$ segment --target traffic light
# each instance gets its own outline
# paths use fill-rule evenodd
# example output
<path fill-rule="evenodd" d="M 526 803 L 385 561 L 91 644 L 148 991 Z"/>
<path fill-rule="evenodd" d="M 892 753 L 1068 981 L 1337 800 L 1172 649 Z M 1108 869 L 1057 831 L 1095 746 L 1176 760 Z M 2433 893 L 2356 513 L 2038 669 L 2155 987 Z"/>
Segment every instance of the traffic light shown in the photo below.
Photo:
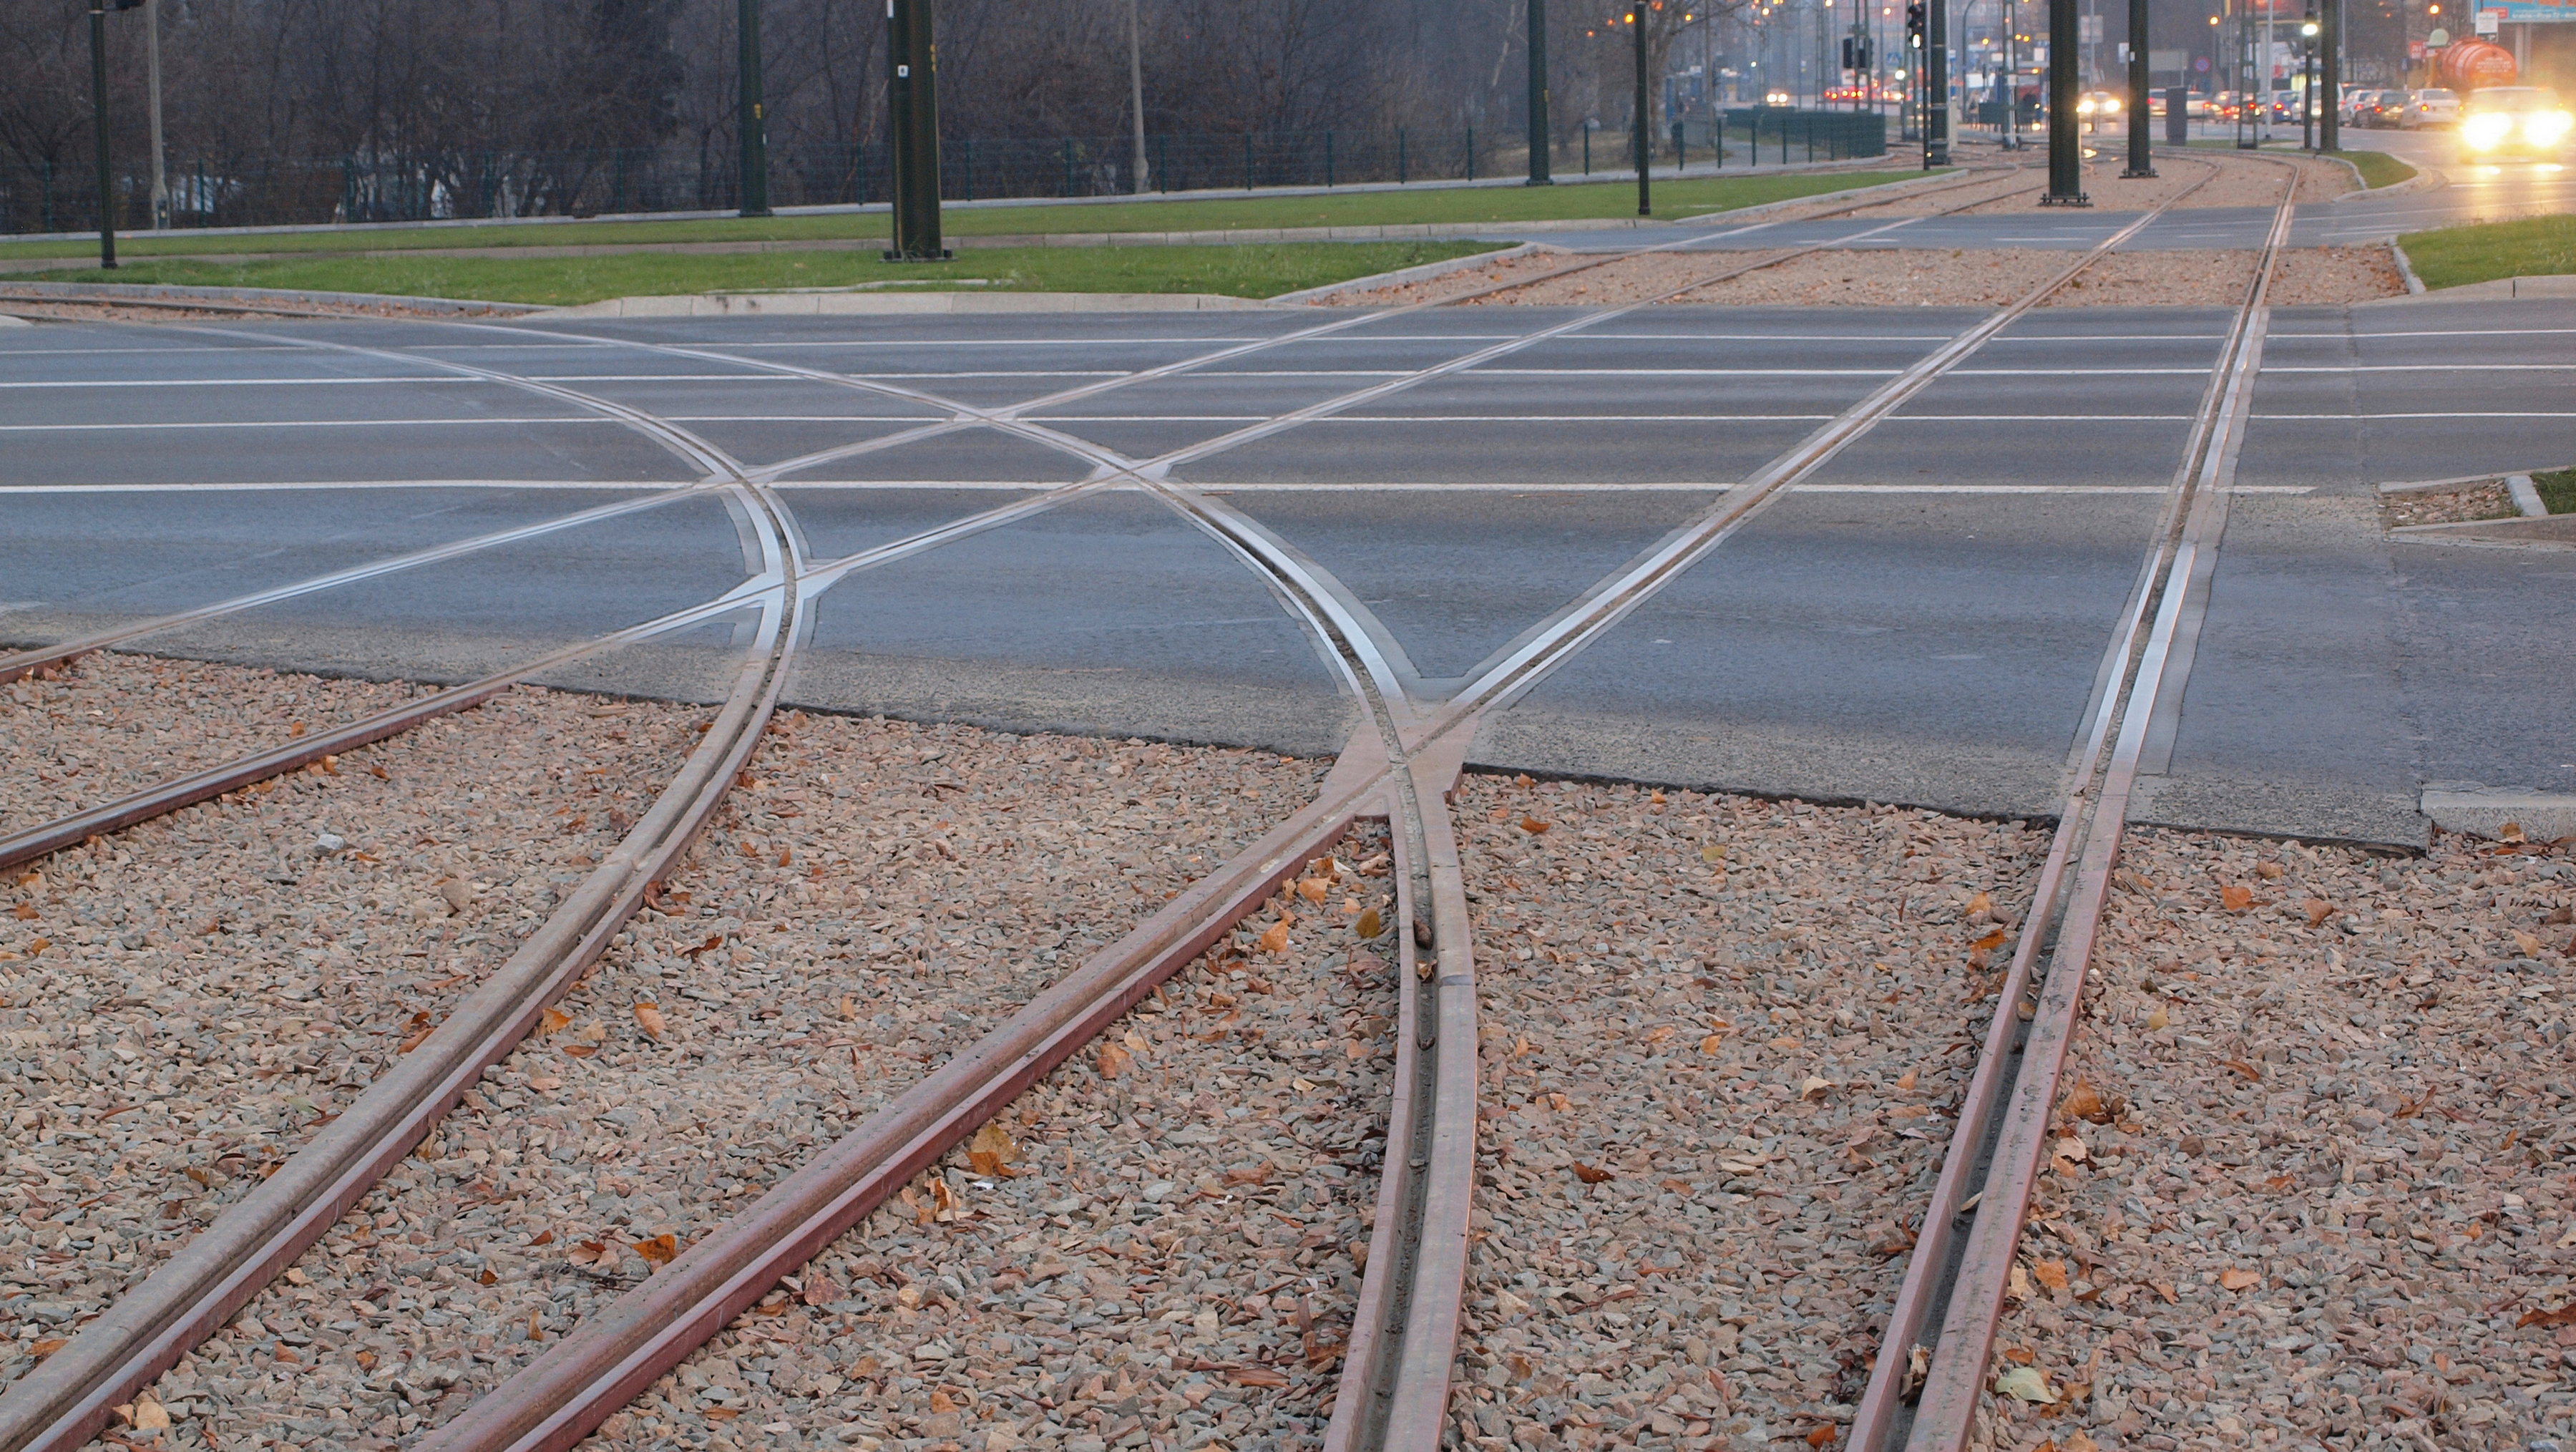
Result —
<path fill-rule="evenodd" d="M 1918 50 L 1923 47 L 1927 28 L 1926 17 L 1926 7 L 1922 0 L 1910 0 L 1906 8 L 1905 27 L 1908 48 Z"/>

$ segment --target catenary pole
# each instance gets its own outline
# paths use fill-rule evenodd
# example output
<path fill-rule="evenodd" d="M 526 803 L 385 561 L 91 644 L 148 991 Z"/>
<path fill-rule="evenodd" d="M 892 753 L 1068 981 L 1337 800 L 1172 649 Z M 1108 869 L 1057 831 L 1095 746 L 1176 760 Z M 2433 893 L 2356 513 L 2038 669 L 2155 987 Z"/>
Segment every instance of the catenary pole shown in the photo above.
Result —
<path fill-rule="evenodd" d="M 1645 0 L 1635 0 L 1630 17 L 1633 29 L 1635 80 L 1634 116 L 1632 126 L 1634 159 L 1637 170 L 1638 216 L 1651 216 L 1649 177 L 1651 123 L 1648 118 L 1649 84 L 1648 70 L 1647 11 Z"/>
<path fill-rule="evenodd" d="M 1529 156 L 1527 186 L 1552 185 L 1550 143 L 1546 0 L 1527 0 L 1527 124 Z"/>
<path fill-rule="evenodd" d="M 2152 163 L 2151 108 L 2151 78 L 2149 51 L 2151 7 L 2148 0 L 2128 0 L 2129 73 L 2128 78 L 2128 164 L 2122 175 L 2125 179 L 2152 178 L 2157 175 Z"/>
<path fill-rule="evenodd" d="M 739 214 L 744 217 L 765 217 L 772 214 L 769 203 L 761 56 L 759 0 L 738 0 L 738 86 L 741 184 Z"/>
<path fill-rule="evenodd" d="M 93 79 L 93 119 L 95 135 L 101 259 L 102 269 L 117 268 L 111 148 L 106 102 L 105 19 L 106 0 L 90 0 L 90 38 Z"/>
<path fill-rule="evenodd" d="M 2332 153 L 2340 150 L 2339 93 L 2342 73 L 2340 52 L 2342 0 L 2323 0 L 2320 9 L 2321 33 L 2317 39 L 2320 69 L 2319 102 L 2322 108 L 2319 117 L 2321 149 Z"/>
<path fill-rule="evenodd" d="M 1951 136 L 1949 0 L 1928 0 L 1924 62 L 1926 96 L 1924 116 L 1925 169 L 1948 167 L 1952 163 L 1949 151 Z"/>
<path fill-rule="evenodd" d="M 2089 198 L 2083 193 L 2080 121 L 2077 111 L 2080 82 L 2078 73 L 2080 21 L 2079 0 L 2049 0 L 2048 108 L 2049 186 L 2041 205 L 2089 207 Z"/>
<path fill-rule="evenodd" d="M 940 211 L 940 169 L 935 62 L 935 0 L 887 0 L 890 76 L 888 90 L 893 180 L 893 247 L 884 254 L 889 261 L 936 261 L 951 255 L 942 245 Z"/>

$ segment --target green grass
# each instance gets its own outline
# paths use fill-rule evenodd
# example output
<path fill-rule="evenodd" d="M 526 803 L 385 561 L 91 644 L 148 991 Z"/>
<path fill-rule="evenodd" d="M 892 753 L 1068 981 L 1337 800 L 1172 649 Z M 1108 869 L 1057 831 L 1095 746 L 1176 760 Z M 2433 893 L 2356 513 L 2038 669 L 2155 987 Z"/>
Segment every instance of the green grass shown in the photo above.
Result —
<path fill-rule="evenodd" d="M 2559 215 L 2437 229 L 2403 235 L 2398 241 L 2429 290 L 2503 278 L 2576 273 L 2576 216 Z"/>
<path fill-rule="evenodd" d="M 2533 473 L 2531 477 L 2544 505 L 2551 515 L 2576 514 L 2576 466 L 2559 470 Z"/>
<path fill-rule="evenodd" d="M 942 227 L 951 236 L 1234 230 L 1329 226 L 1512 223 L 1634 216 L 1634 180 L 1534 188 L 1507 187 L 1365 192 L 1068 206 L 947 208 Z M 775 218 L 336 231 L 254 235 L 137 234 L 119 237 L 120 257 L 139 258 L 213 253 L 393 251 L 448 248 L 851 239 L 886 236 L 883 214 Z M 1917 170 L 1818 174 L 1747 175 L 1652 182 L 1656 216 L 1677 218 L 1919 177 Z M 96 244 L 78 240 L 0 245 L 0 264 L 10 257 L 87 256 Z"/>
<path fill-rule="evenodd" d="M 2369 150 L 2338 150 L 2329 154 L 2353 164 L 2360 173 L 2366 189 L 2378 189 L 2407 181 L 2417 174 L 2416 168 L 2386 153 Z"/>
<path fill-rule="evenodd" d="M 946 264 L 887 264 L 874 252 L 814 252 L 708 256 L 642 253 L 573 258 L 414 257 L 398 254 L 351 258 L 291 259 L 229 264 L 174 260 L 129 264 L 110 276 L 93 270 L 28 273 L 0 281 L 78 281 L 297 289 L 567 305 L 616 297 L 835 286 L 887 281 L 953 288 L 961 278 L 986 280 L 1000 290 L 1072 292 L 1207 293 L 1259 298 L 1491 249 L 1491 242 L 1426 242 L 979 249 Z"/>

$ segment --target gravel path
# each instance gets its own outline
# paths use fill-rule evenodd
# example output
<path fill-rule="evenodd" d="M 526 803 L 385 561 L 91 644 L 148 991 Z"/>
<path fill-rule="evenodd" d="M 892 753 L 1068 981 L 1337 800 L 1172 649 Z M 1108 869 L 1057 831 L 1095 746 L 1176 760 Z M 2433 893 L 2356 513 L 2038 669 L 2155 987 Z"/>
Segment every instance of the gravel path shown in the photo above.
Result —
<path fill-rule="evenodd" d="M 410 685 L 327 679 L 127 654 L 100 653 L 85 657 L 48 680 L 23 679 L 0 689 L 0 758 L 12 765 L 0 778 L 0 824 L 24 828 L 202 768 L 398 704 L 416 694 Z"/>
<path fill-rule="evenodd" d="M 1288 894 L 1109 1032 L 1097 1050 L 1068 1062 L 1001 1118 L 1015 1178 L 1002 1179 L 961 1151 L 827 1250 L 796 1291 L 747 1316 L 601 1430 L 595 1446 L 1034 1446 L 1093 1452 L 1121 1443 L 1182 1449 L 1315 1446 L 1329 1414 L 1376 1195 L 1392 1058 L 1392 974 L 1344 924 L 1387 899 L 1383 833 L 1371 830 L 1341 847 L 1353 870 L 1309 873 L 1324 903 Z M 1303 924 L 1284 946 L 1265 951 L 1259 935 L 1290 911 Z"/>
<path fill-rule="evenodd" d="M 2329 1446 L 2486 1449 L 2541 1447 L 2576 1433 L 2576 1197 L 2568 1036 L 2576 866 L 2568 847 L 2526 852 L 2447 835 L 2421 860 L 2164 832 L 2131 832 L 2064 1089 L 2060 1146 L 2025 1233 L 2021 1299 L 2000 1328 L 1995 1376 L 2017 1378 L 1990 1397 L 1978 1448 Z"/>
<path fill-rule="evenodd" d="M 661 897 L 562 1006 L 563 1022 L 513 1055 L 424 1146 L 244 1313 L 162 1380 L 155 1394 L 182 1422 L 230 1445 L 254 1436 L 312 1448 L 387 1445 L 449 1415 L 647 1270 L 662 1247 L 697 1238 L 752 1196 L 1266 826 L 1308 800 L 1323 766 L 1261 754 L 988 734 L 969 728 L 788 716 Z"/>
<path fill-rule="evenodd" d="M 12 873 L 0 900 L 0 1113 L 8 1115 L 10 1186 L 0 1192 L 0 1380 L 15 1379 L 58 1338 L 156 1265 L 361 1089 L 397 1049 L 495 963 L 644 805 L 693 743 L 697 709 L 613 703 L 525 688 L 338 760 L 336 774 L 309 771 L 151 821 Z M 209 713 L 231 685 L 252 703 L 289 686 L 313 708 L 311 684 L 211 666 L 184 671 Z M 102 777 L 134 773 L 138 759 L 184 748 L 140 731 L 115 733 L 80 749 Z M 160 663 L 90 662 L 83 679 L 151 675 Z"/>
<path fill-rule="evenodd" d="M 2382 496 L 2381 508 L 2384 525 L 2391 528 L 2426 524 L 2468 522 L 2519 517 L 2519 511 L 2502 481 L 2492 481 L 2435 491 L 2412 491 Z"/>
<path fill-rule="evenodd" d="M 1470 776 L 1458 796 L 1475 915 L 1485 1031 L 1479 1204 L 1452 1443 L 1487 1449 L 1634 1445 L 1757 1449 L 1831 1425 L 1859 1392 L 1879 1317 L 1904 1268 L 1903 1210 L 1927 1193 L 1986 1010 L 1974 1001 L 2000 983 L 2003 931 L 2046 847 L 2046 832 L 1893 809 L 1857 809 Z"/>

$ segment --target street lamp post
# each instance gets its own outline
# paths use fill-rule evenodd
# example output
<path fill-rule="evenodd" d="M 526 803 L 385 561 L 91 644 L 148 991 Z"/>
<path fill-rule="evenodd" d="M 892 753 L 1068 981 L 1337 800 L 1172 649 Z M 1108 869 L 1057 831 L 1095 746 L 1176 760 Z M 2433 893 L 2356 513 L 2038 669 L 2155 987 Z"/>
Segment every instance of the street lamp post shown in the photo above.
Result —
<path fill-rule="evenodd" d="M 2049 187 L 2040 205 L 2086 207 L 2091 203 L 2083 190 L 2080 121 L 2077 110 L 2079 89 L 2080 19 L 2078 0 L 2049 0 L 2048 100 Z"/>
<path fill-rule="evenodd" d="M 1552 186 L 1550 143 L 1546 0 L 1527 0 L 1527 105 L 1528 173 L 1526 186 Z"/>
<path fill-rule="evenodd" d="M 2323 95 L 2320 116 L 2320 137 L 2323 151 L 2332 152 L 2340 151 L 2339 89 L 2342 75 L 2339 50 L 2341 34 L 2340 19 L 2342 0 L 2324 0 L 2320 13 L 2319 64 L 2320 85 Z"/>
<path fill-rule="evenodd" d="M 170 225 L 170 211 L 166 175 L 163 127 L 162 91 L 158 10 L 159 0 L 145 0 L 150 133 L 153 161 L 151 204 L 153 230 L 166 230 Z"/>
<path fill-rule="evenodd" d="M 884 254 L 887 261 L 938 261 L 952 255 L 942 246 L 934 32 L 935 0 L 888 0 L 890 146 L 892 165 L 892 247 Z"/>
<path fill-rule="evenodd" d="M 1925 169 L 1951 166 L 1949 147 L 1951 141 L 1949 0 L 1927 0 L 1927 24 L 1925 48 L 1926 102 L 1924 117 Z"/>
<path fill-rule="evenodd" d="M 2302 58 L 2302 149 L 2315 150 L 2317 113 L 2316 48 L 2320 28 L 2315 11 L 2310 9 L 2301 27 L 2305 53 Z"/>
<path fill-rule="evenodd" d="M 1138 0 L 1128 0 L 1131 72 L 1131 108 L 1133 115 L 1133 192 L 1143 194 L 1149 186 L 1145 121 L 1142 109 L 1141 66 L 1141 47 Z"/>
<path fill-rule="evenodd" d="M 90 0 L 90 43 L 93 77 L 93 119 L 95 140 L 101 257 L 101 269 L 117 269 L 111 146 L 106 102 L 105 31 L 106 0 Z"/>
<path fill-rule="evenodd" d="M 2122 175 L 2124 179 L 2152 178 L 2158 176 L 2152 164 L 2152 139 L 2150 131 L 2150 95 L 2152 80 L 2149 61 L 2150 7 L 2148 0 L 2128 0 L 2129 98 L 2128 164 Z"/>

